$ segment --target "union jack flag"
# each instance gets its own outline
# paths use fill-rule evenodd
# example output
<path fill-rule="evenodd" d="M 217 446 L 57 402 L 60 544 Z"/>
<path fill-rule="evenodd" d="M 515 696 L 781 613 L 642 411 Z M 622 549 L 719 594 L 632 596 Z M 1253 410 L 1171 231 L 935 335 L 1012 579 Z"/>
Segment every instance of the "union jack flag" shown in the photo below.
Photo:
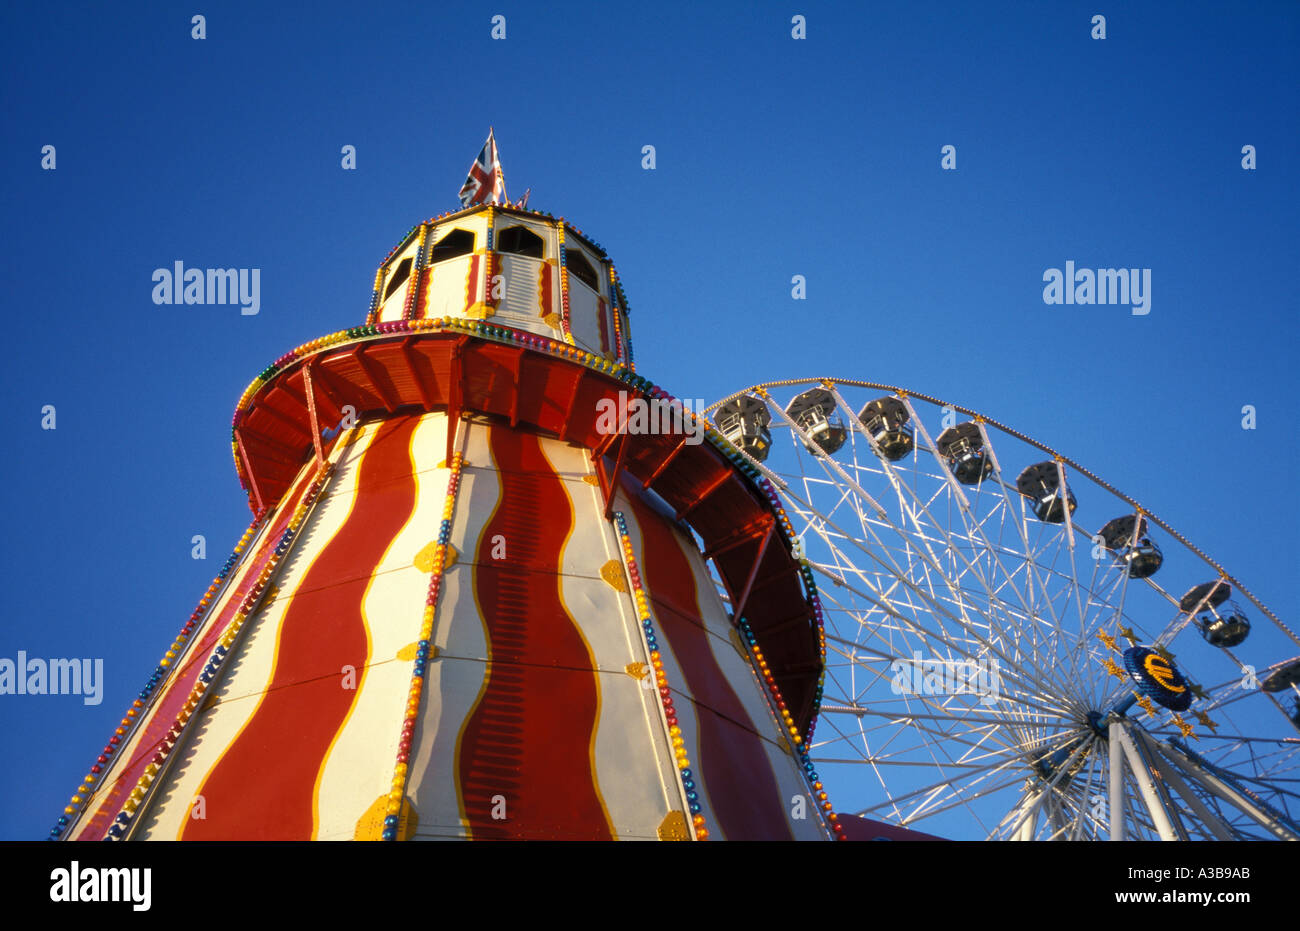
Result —
<path fill-rule="evenodd" d="M 490 128 L 489 137 L 470 169 L 469 174 L 459 194 L 459 199 L 463 207 L 485 203 L 490 200 L 493 204 L 510 203 L 506 194 L 504 175 L 499 159 L 493 132 Z"/>

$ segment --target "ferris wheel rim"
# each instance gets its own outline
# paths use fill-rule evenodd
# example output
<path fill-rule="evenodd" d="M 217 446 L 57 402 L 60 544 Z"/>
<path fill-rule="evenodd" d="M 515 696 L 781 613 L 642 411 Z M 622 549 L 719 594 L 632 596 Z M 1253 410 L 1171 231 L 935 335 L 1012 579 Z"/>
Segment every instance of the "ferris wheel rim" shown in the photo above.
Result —
<path fill-rule="evenodd" d="M 1229 583 L 1268 618 L 1280 630 L 1300 648 L 1300 636 L 1283 622 L 1276 614 L 1222 565 L 1195 545 L 1167 522 L 1129 495 L 1121 491 L 1081 464 L 1046 444 L 974 409 L 921 392 L 899 386 L 859 379 L 814 376 L 801 378 L 763 381 L 734 392 L 709 404 L 700 412 L 706 419 L 723 404 L 752 393 L 765 392 L 769 389 L 815 384 L 825 386 L 842 385 L 890 392 L 901 398 L 914 398 L 967 415 L 983 426 L 990 427 L 1046 453 L 1055 461 L 1071 468 L 1099 487 L 1132 506 L 1136 512 L 1166 532 L 1177 542 L 1217 573 L 1219 577 Z"/>

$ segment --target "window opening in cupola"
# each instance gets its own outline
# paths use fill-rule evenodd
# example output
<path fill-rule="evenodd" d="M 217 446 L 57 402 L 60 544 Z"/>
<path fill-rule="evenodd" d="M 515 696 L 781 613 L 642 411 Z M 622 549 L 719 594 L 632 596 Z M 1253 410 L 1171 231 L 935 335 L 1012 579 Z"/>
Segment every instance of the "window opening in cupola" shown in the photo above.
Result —
<path fill-rule="evenodd" d="M 385 290 L 385 295 L 384 299 L 386 300 L 408 279 L 413 262 L 412 257 L 407 257 L 402 260 L 394 272 Z"/>
<path fill-rule="evenodd" d="M 511 253 L 534 258 L 543 258 L 543 238 L 522 226 L 513 226 L 502 230 L 497 237 L 496 250 L 505 253 Z"/>
<path fill-rule="evenodd" d="M 456 257 L 472 253 L 475 246 L 475 234 L 467 230 L 459 229 L 454 229 L 432 246 L 431 263 L 435 264 Z"/>
<path fill-rule="evenodd" d="M 566 257 L 566 266 L 570 274 L 579 279 L 594 291 L 599 292 L 597 272 L 583 253 L 575 250 L 569 250 Z"/>

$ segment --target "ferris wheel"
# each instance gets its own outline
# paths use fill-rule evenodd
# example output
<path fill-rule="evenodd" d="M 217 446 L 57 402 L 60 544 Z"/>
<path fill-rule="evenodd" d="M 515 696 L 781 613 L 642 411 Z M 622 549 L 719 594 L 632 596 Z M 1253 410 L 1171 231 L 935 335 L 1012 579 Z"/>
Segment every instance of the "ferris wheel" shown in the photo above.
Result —
<path fill-rule="evenodd" d="M 777 488 L 794 530 L 796 552 L 815 577 L 825 619 L 826 659 L 820 716 L 810 742 L 811 755 L 842 813 L 952 839 L 1300 839 L 1300 639 L 1229 573 L 1132 499 L 1045 445 L 965 408 L 887 385 L 839 378 L 763 383 L 723 399 L 704 411 L 720 435 Z"/>

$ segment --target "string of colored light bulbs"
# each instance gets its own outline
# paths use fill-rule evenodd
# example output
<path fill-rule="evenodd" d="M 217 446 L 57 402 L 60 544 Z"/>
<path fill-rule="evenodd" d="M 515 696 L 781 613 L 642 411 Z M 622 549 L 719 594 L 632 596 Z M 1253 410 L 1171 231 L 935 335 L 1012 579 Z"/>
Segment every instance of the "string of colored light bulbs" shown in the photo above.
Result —
<path fill-rule="evenodd" d="M 391 786 L 386 805 L 381 838 L 387 842 L 399 839 L 401 810 L 405 798 L 410 750 L 415 730 L 428 663 L 432 646 L 434 622 L 448 550 L 454 510 L 464 461 L 462 453 L 456 452 L 449 463 L 450 473 L 441 521 L 432 558 L 432 569 L 417 646 Z"/>
<path fill-rule="evenodd" d="M 488 208 L 486 218 L 486 245 L 484 257 L 483 295 L 482 300 L 485 309 L 484 316 L 492 316 L 498 303 L 494 298 L 493 276 L 496 265 L 495 240 L 495 218 L 493 208 Z M 491 307 L 491 314 L 486 310 Z"/>
<path fill-rule="evenodd" d="M 625 358 L 622 334 L 621 317 L 621 309 L 619 301 L 620 292 L 615 271 L 611 262 L 609 269 L 609 287 L 611 299 L 611 313 L 614 324 L 616 361 L 622 362 Z"/>
<path fill-rule="evenodd" d="M 574 345 L 575 341 L 571 333 L 571 321 L 569 283 L 569 275 L 567 267 L 567 251 L 565 235 L 565 227 L 562 217 L 558 229 L 559 255 L 559 266 L 562 304 L 561 315 L 561 330 L 565 342 L 570 345 Z"/>
<path fill-rule="evenodd" d="M 645 645 L 649 656 L 681 784 L 691 815 L 694 834 L 697 840 L 707 840 L 708 833 L 698 791 L 666 676 L 649 605 L 649 599 L 644 590 L 627 527 L 625 516 L 621 511 L 615 511 L 613 515 L 620 541 L 638 619 L 641 623 Z"/>
<path fill-rule="evenodd" d="M 411 319 L 415 316 L 425 269 L 426 242 L 429 226 L 421 224 L 417 247 L 417 251 L 414 263 L 414 271 L 410 275 L 403 313 L 403 319 Z"/>
<path fill-rule="evenodd" d="M 324 487 L 333 469 L 332 463 L 325 463 L 318 469 L 315 477 L 294 511 L 287 526 L 261 568 L 256 581 L 247 591 L 191 690 L 190 694 L 134 787 L 107 832 L 105 839 L 118 840 L 126 835 L 131 821 L 155 779 L 222 666 L 247 618 L 255 612 L 268 584 L 278 567 L 311 507 Z"/>
<path fill-rule="evenodd" d="M 770 701 L 774 702 L 773 711 L 778 717 L 778 722 L 786 730 L 814 796 L 837 840 L 846 840 L 847 836 L 834 811 L 807 749 L 809 741 L 800 736 L 798 729 L 747 620 L 740 618 L 738 624 L 741 634 L 752 654 L 755 667 L 763 677 L 770 695 Z M 811 738 L 812 730 L 810 725 L 808 737 Z"/>
<path fill-rule="evenodd" d="M 371 299 L 366 318 L 366 324 L 369 325 L 373 324 L 377 318 L 380 302 L 380 298 L 385 269 L 382 265 L 377 271 Z"/>
<path fill-rule="evenodd" d="M 129 739 L 142 718 L 142 709 L 157 688 L 165 679 L 171 666 L 211 607 L 229 575 L 240 562 L 240 557 L 249 542 L 256 534 L 267 514 L 264 510 L 256 516 L 245 531 L 159 663 L 111 736 L 49 834 L 47 839 L 56 839 L 62 835 L 74 817 L 80 814 L 93 794 L 91 789 L 122 743 Z"/>
<path fill-rule="evenodd" d="M 823 610 L 813 572 L 804 559 L 798 559 L 800 576 L 803 581 L 809 604 L 814 614 L 816 629 L 819 641 L 819 652 L 821 660 L 821 670 L 814 694 L 813 711 L 809 721 L 806 737 L 810 742 L 814 733 L 818 719 L 818 713 L 823 695 L 826 672 L 826 640 Z M 795 539 L 795 534 L 778 493 L 772 483 L 764 476 L 759 475 L 756 482 L 766 496 L 777 517 L 780 526 L 788 541 Z"/>

